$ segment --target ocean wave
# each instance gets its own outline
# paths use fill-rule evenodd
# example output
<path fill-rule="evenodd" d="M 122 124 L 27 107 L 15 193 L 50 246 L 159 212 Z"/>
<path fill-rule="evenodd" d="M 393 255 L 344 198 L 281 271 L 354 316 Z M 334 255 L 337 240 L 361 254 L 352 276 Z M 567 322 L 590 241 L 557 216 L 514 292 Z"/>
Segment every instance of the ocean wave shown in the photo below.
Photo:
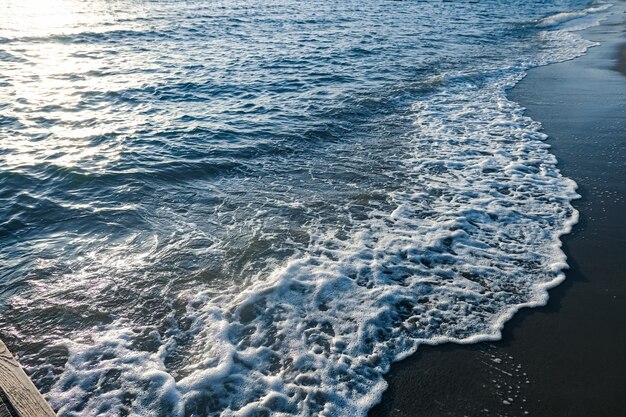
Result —
<path fill-rule="evenodd" d="M 548 289 L 562 281 L 567 264 L 558 239 L 578 220 L 570 201 L 577 197 L 575 183 L 559 173 L 539 124 L 524 116 L 522 107 L 506 99 L 506 91 L 524 75 L 522 71 L 503 71 L 485 75 L 482 83 L 458 86 L 436 94 L 414 105 L 415 130 L 409 141 L 414 154 L 402 163 L 408 177 L 405 189 L 393 194 L 394 212 L 374 212 L 351 238 L 340 238 L 331 233 L 315 236 L 305 256 L 292 259 L 265 278 L 216 296 L 209 293 L 187 294 L 187 318 L 191 323 L 186 330 L 169 329 L 193 341 L 186 347 L 182 366 L 173 376 L 165 358 L 177 349 L 175 338 L 153 331 L 150 337 L 158 339 L 156 352 L 135 348 L 145 333 L 125 321 L 116 321 L 93 332 L 84 340 L 66 341 L 70 356 L 66 369 L 49 395 L 63 416 L 129 412 L 129 403 L 136 414 L 227 416 L 280 415 L 362 416 L 376 403 L 386 386 L 383 376 L 392 362 L 412 354 L 420 344 L 463 343 L 498 339 L 503 324 L 520 308 L 545 304 Z M 578 41 L 576 51 L 580 54 L 587 44 Z M 116 376 L 109 385 L 107 375 L 113 371 Z"/>
<path fill-rule="evenodd" d="M 560 24 L 601 12 L 605 11 L 612 7 L 612 4 L 599 4 L 580 11 L 571 11 L 558 13 L 541 19 L 537 22 L 537 27 L 549 27 L 556 26 Z"/>
<path fill-rule="evenodd" d="M 541 32 L 531 40 L 542 46 L 523 57 L 501 57 L 481 47 L 480 36 L 470 35 L 477 45 L 463 62 L 457 49 L 448 54 L 436 23 L 424 22 L 429 38 L 442 42 L 424 45 L 423 54 L 441 54 L 439 64 L 423 70 L 418 81 L 389 75 L 395 96 L 352 96 L 352 102 L 337 92 L 348 82 L 354 91 L 367 90 L 354 75 L 333 74 L 356 65 L 349 59 L 323 73 L 307 60 L 308 73 L 326 74 L 317 85 L 318 102 L 307 91 L 297 98 L 272 93 L 252 97 L 267 109 L 269 97 L 288 108 L 326 108 L 327 120 L 306 121 L 312 113 L 300 112 L 272 137 L 308 145 L 302 154 L 279 155 L 284 146 L 246 139 L 238 150 L 228 141 L 204 155 L 195 144 L 208 142 L 209 133 L 232 133 L 210 124 L 206 130 L 185 125 L 212 111 L 225 118 L 234 105 L 199 100 L 196 109 L 187 101 L 182 112 L 179 97 L 210 84 L 153 80 L 149 70 L 139 82 L 114 91 L 138 93 L 147 104 L 154 100 L 174 105 L 147 109 L 143 123 L 121 131 L 129 132 L 101 172 L 81 173 L 87 159 L 77 156 L 67 168 L 54 167 L 57 151 L 17 167 L 26 171 L 2 177 L 10 191 L 27 182 L 29 189 L 49 185 L 33 178 L 33 167 L 40 169 L 60 188 L 82 196 L 84 218 L 43 238 L 35 250 L 38 267 L 28 278 L 28 290 L 14 292 L 8 303 L 24 324 L 23 334 L 37 338 L 54 357 L 37 366 L 35 378 L 60 416 L 364 416 L 386 388 L 384 376 L 392 363 L 413 353 L 421 344 L 464 343 L 498 339 L 503 325 L 518 309 L 545 304 L 549 288 L 561 282 L 567 264 L 559 239 L 578 219 L 570 202 L 577 197 L 575 183 L 561 175 L 539 124 L 524 115 L 523 108 L 505 97 L 529 67 L 574 58 L 593 45 L 569 30 L 552 30 L 553 24 L 539 24 Z M 412 122 L 400 139 L 378 138 L 380 148 L 391 148 L 385 162 L 368 157 L 372 151 L 359 139 L 339 147 L 345 134 L 360 134 L 399 109 L 388 103 L 408 99 L 412 104 L 400 118 Z M 363 71 L 394 73 L 385 59 L 375 71 L 368 65 L 373 54 L 348 44 L 345 49 L 351 59 L 364 59 Z M 338 192 L 339 172 L 354 191 L 344 205 L 318 203 Z M 259 139 L 260 111 L 236 137 Z M 140 114 L 125 102 L 108 120 L 132 119 Z M 262 71 L 254 76 L 260 86 L 279 90 L 281 83 Z M 393 186 L 358 188 L 375 175 L 386 176 Z M 205 180 L 233 171 L 245 171 L 241 176 L 219 183 Z M 66 251 L 71 258 L 54 265 L 50 249 Z M 236 80 L 238 63 L 234 58 L 221 76 Z M 298 186 L 303 190 L 295 198 L 271 201 L 277 193 L 289 194 Z M 323 193 L 314 194 L 314 175 L 325 175 Z M 412 56 L 401 64 L 413 75 L 419 71 Z M 280 92 L 292 94 L 307 84 L 298 80 Z M 247 257 L 263 265 L 253 268 L 240 259 Z M 109 93 L 100 104 L 119 104 Z M 339 23 L 347 25 L 354 18 L 351 10 Z M 315 162 L 324 168 L 315 173 L 311 155 L 317 151 Z M 60 212 L 75 213 L 60 204 L 50 216 Z M 183 126 L 170 127 L 170 112 Z M 281 60 L 285 47 L 269 51 Z M 43 189 L 41 203 L 55 200 Z M 219 57 L 239 58 L 238 40 L 233 54 Z M 335 43 L 336 27 L 324 42 Z M 88 35 L 90 41 L 105 41 L 111 38 Z M 28 201 L 15 207 L 22 212 L 29 210 Z M 322 20 L 312 19 L 297 23 L 316 25 Z M 216 193 L 195 195 L 213 186 Z M 280 207 L 283 217 L 267 214 Z M 197 158 L 215 152 L 222 158 Z M 341 221 L 325 221 L 341 212 Z M 42 150 L 29 142 L 28 152 Z"/>

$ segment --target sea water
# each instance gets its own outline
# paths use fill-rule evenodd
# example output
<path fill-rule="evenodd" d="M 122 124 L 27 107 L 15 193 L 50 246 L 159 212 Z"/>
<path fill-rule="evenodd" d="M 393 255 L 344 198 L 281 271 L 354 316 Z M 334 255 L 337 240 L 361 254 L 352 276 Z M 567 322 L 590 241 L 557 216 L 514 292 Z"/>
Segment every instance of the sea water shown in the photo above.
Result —
<path fill-rule="evenodd" d="M 390 363 L 413 353 L 419 345 L 498 339 L 504 322 L 521 307 L 545 304 L 548 288 L 561 282 L 566 261 L 558 240 L 577 220 L 575 183 L 560 174 L 540 126 L 505 96 L 530 67 L 575 58 L 592 45 L 576 33 L 611 12 L 608 4 L 578 0 L 470 1 L 207 1 L 4 0 L 0 10 L 0 333 L 61 416 L 363 416 L 381 397 Z"/>

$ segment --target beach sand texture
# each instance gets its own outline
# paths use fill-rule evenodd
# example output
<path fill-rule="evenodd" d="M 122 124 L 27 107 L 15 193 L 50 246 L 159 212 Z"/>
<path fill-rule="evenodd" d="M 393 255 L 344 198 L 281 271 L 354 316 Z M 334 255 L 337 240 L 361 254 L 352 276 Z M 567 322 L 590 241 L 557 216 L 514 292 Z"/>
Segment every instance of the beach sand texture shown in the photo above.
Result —
<path fill-rule="evenodd" d="M 395 365 L 387 378 L 390 386 L 379 406 L 370 412 L 371 417 L 394 416 L 508 416 L 593 417 L 626 415 L 626 301 L 626 156 L 626 47 L 624 2 L 615 5 L 619 11 L 601 25 L 582 32 L 585 38 L 601 43 L 581 58 L 532 70 L 527 77 L 510 92 L 510 98 L 526 107 L 528 116 L 542 123 L 563 174 L 577 182 L 581 199 L 573 203 L 580 213 L 580 223 L 562 240 L 570 266 L 565 283 L 550 291 L 550 301 L 546 307 L 521 311 L 505 327 L 502 341 L 494 344 L 426 346 L 420 348 L 415 356 Z"/>

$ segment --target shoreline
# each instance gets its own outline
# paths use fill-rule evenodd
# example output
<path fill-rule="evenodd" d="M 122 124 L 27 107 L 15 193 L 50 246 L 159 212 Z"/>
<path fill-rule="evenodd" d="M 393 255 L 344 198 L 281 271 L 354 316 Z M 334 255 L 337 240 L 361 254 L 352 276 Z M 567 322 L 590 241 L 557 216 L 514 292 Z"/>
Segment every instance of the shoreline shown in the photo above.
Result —
<path fill-rule="evenodd" d="M 550 300 L 544 307 L 522 309 L 504 326 L 501 341 L 462 345 L 420 346 L 415 355 L 393 365 L 386 377 L 389 386 L 380 403 L 370 411 L 369 417 L 468 416 L 617 416 L 626 411 L 626 379 L 626 359 L 622 353 L 626 347 L 626 336 L 619 332 L 626 327 L 626 264 L 622 254 L 626 252 L 626 211 L 625 161 L 626 153 L 626 39 L 624 35 L 624 2 L 619 2 L 610 17 L 599 25 L 580 32 L 585 38 L 601 43 L 576 59 L 529 70 L 528 75 L 508 93 L 510 99 L 526 107 L 526 114 L 541 124 L 563 175 L 576 181 L 581 199 L 572 202 L 581 217 L 571 233 L 560 238 L 570 266 L 564 282 L 549 290 Z"/>

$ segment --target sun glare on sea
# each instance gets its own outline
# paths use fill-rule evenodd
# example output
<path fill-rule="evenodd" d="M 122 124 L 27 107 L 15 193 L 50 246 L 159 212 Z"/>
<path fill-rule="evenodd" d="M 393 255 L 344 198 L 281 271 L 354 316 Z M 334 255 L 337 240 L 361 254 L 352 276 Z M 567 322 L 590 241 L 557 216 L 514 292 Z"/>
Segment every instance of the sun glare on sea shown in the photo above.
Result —
<path fill-rule="evenodd" d="M 42 163 L 51 163 L 62 166 L 74 166 L 78 164 L 99 158 L 101 162 L 116 158 L 118 145 L 109 143 L 94 146 L 91 139 L 107 133 L 107 126 L 84 122 L 94 116 L 89 110 L 82 107 L 80 92 L 94 87 L 80 75 L 98 69 L 101 64 L 98 60 L 85 57 L 89 45 L 77 45 L 60 38 L 86 32 L 100 32 L 107 30 L 106 23 L 112 19 L 107 9 L 107 2 L 87 2 L 72 0 L 5 0 L 0 3 L 0 37 L 8 40 L 1 49 L 12 58 L 0 63 L 0 73 L 12 81 L 0 89 L 0 101 L 13 103 L 7 115 L 18 121 L 21 127 L 0 143 L 0 148 L 4 151 L 0 157 L 0 164 L 10 169 Z"/>
<path fill-rule="evenodd" d="M 0 30 L 0 36 L 15 35 L 45 36 L 71 26 L 77 22 L 78 5 L 76 1 L 62 0 L 5 0 L 0 7 L 1 13 L 4 16 Z"/>

